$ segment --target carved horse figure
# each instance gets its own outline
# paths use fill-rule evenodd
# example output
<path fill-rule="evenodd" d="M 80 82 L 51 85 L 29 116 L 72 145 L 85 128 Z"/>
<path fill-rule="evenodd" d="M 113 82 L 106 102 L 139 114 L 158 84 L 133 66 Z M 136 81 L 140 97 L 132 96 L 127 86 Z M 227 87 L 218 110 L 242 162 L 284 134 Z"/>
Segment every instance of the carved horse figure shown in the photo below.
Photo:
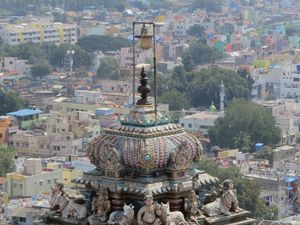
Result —
<path fill-rule="evenodd" d="M 82 219 L 86 218 L 87 213 L 87 209 L 86 206 L 76 203 L 72 200 L 68 198 L 68 197 L 64 195 L 61 195 L 54 200 L 56 201 L 53 201 L 53 205 L 58 205 L 59 207 L 58 211 L 61 213 L 63 218 L 67 218 L 72 217 L 78 219 Z"/>
<path fill-rule="evenodd" d="M 163 203 L 159 204 L 161 205 L 161 217 L 163 224 L 170 225 L 185 225 L 189 223 L 185 220 L 183 213 L 179 211 L 170 212 L 170 207 L 169 202 L 165 204 Z"/>
<path fill-rule="evenodd" d="M 107 224 L 109 224 L 116 225 L 114 224 L 123 225 L 132 225 L 134 220 L 134 206 L 131 205 L 133 204 L 128 205 L 124 204 L 123 209 L 123 211 L 119 210 L 115 211 L 110 214 L 109 219 L 107 222 Z"/>

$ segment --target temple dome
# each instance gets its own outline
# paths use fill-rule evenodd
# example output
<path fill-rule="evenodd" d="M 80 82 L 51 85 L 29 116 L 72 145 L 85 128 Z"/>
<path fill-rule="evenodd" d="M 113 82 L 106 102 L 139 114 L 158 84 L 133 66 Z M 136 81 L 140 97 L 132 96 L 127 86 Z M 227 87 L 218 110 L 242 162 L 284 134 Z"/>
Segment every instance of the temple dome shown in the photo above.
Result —
<path fill-rule="evenodd" d="M 151 90 L 147 83 L 148 78 L 142 68 L 141 77 L 141 85 L 138 89 L 141 95 L 135 106 L 131 109 L 129 114 L 120 119 L 121 125 L 116 126 L 112 126 L 105 130 L 89 145 L 88 152 L 88 156 L 92 163 L 97 167 L 98 171 L 102 171 L 107 176 L 123 176 L 134 171 L 137 174 L 143 175 L 148 175 L 153 172 L 162 172 L 170 175 L 174 178 L 174 173 L 184 176 L 187 174 L 187 170 L 192 168 L 193 162 L 201 157 L 202 147 L 198 139 L 191 134 L 186 132 L 178 125 L 169 123 L 169 119 L 158 112 L 152 103 L 147 100 L 147 93 Z"/>
<path fill-rule="evenodd" d="M 90 144 L 88 151 L 88 155 L 91 161 L 98 169 L 103 170 L 107 169 L 109 163 L 113 170 L 129 171 L 133 169 L 142 173 L 146 173 L 155 170 L 171 170 L 187 169 L 194 161 L 200 157 L 202 149 L 201 145 L 198 139 L 190 133 L 186 133 L 178 124 L 165 123 L 168 121 L 161 116 L 158 117 L 158 125 L 153 127 L 154 120 L 144 118 L 153 118 L 151 107 L 147 106 L 143 107 L 139 106 L 138 111 L 135 106 L 127 117 L 128 118 L 122 125 L 112 126 L 107 129 Z"/>

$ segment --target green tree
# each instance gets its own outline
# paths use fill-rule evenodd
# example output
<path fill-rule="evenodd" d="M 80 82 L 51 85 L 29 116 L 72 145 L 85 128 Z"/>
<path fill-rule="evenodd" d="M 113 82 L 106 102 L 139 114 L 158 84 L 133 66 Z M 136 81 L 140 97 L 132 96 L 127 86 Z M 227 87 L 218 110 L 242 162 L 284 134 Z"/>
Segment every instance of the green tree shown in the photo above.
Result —
<path fill-rule="evenodd" d="M 275 126 L 275 120 L 270 111 L 267 110 L 263 107 L 255 103 L 253 103 L 244 99 L 237 99 L 230 104 L 225 114 L 224 118 L 217 119 L 215 123 L 215 127 L 212 127 L 209 131 L 209 136 L 211 141 L 213 145 L 219 145 L 220 147 L 224 147 L 235 148 L 235 139 L 241 131 L 250 136 L 251 143 L 278 144 L 280 140 L 280 129 Z"/>
<path fill-rule="evenodd" d="M 102 59 L 98 69 L 97 70 L 97 77 L 100 79 L 111 79 L 116 80 L 120 79 L 120 70 L 118 61 L 115 58 L 111 57 L 106 57 Z"/>
<path fill-rule="evenodd" d="M 18 95 L 16 92 L 12 91 L 4 91 L 0 89 L 0 100 L 1 104 L 0 111 L 0 116 L 2 115 L 6 115 L 7 113 L 15 111 L 19 109 L 23 106 L 24 103 L 22 99 L 18 97 Z"/>
<path fill-rule="evenodd" d="M 31 73 L 34 78 L 41 77 L 39 78 L 44 77 L 48 75 L 52 72 L 51 66 L 47 63 L 46 62 L 42 63 L 36 64 L 31 67 Z"/>
<path fill-rule="evenodd" d="M 233 138 L 235 147 L 243 151 L 243 152 L 247 152 L 251 149 L 251 145 L 252 145 L 250 136 L 246 133 L 246 132 L 242 131 L 240 132 Z"/>
<path fill-rule="evenodd" d="M 9 173 L 15 171 L 15 166 L 14 161 L 13 159 L 16 153 L 16 149 L 15 149 L 11 147 L 0 147 L 0 176 L 5 177 L 7 173 Z"/>
<path fill-rule="evenodd" d="M 250 90 L 248 86 L 246 81 L 235 72 L 231 70 L 224 69 L 218 68 L 212 68 L 210 69 L 203 69 L 199 72 L 194 72 L 189 75 L 194 78 L 189 83 L 187 87 L 187 96 L 190 100 L 193 106 L 205 106 L 207 107 L 211 105 L 211 102 L 214 102 L 217 106 L 219 102 L 220 85 L 223 80 L 225 87 L 225 92 L 228 102 L 234 98 L 238 98 L 242 97 L 247 98 L 250 94 Z"/>
<path fill-rule="evenodd" d="M 130 45 L 129 41 L 127 39 L 105 35 L 90 35 L 92 36 L 87 36 L 82 38 L 78 40 L 78 46 L 85 50 L 89 52 L 92 52 L 96 50 L 100 50 L 104 52 L 107 51 L 112 51 L 120 49 L 122 47 L 129 47 Z"/>
<path fill-rule="evenodd" d="M 182 62 L 184 66 L 185 67 L 183 67 L 185 71 L 189 72 L 193 70 L 195 66 L 195 65 L 192 54 L 190 53 L 185 53 L 183 56 Z"/>
<path fill-rule="evenodd" d="M 193 26 L 189 27 L 188 34 L 195 37 L 199 38 L 204 36 L 205 34 L 205 28 L 199 24 L 194 24 Z"/>
<path fill-rule="evenodd" d="M 216 12 L 221 12 L 224 1 L 220 0 L 194 0 L 193 7 L 195 8 L 199 8 L 203 9 L 204 8 L 209 12 L 213 11 Z"/>
<path fill-rule="evenodd" d="M 186 71 L 191 71 L 194 67 L 196 65 L 200 65 L 206 63 L 211 63 L 215 61 L 220 58 L 221 58 L 221 54 L 215 49 L 210 47 L 206 44 L 201 41 L 202 40 L 198 40 L 193 42 L 190 46 L 185 52 L 183 56 L 183 61 L 184 67 Z"/>
<path fill-rule="evenodd" d="M 184 108 L 188 108 L 190 107 L 189 102 L 188 102 L 186 97 L 182 93 L 172 90 L 174 91 L 169 91 L 165 92 L 160 96 L 159 101 L 162 103 L 170 104 L 169 105 L 170 110 L 174 111 L 175 110 L 180 110 Z"/>

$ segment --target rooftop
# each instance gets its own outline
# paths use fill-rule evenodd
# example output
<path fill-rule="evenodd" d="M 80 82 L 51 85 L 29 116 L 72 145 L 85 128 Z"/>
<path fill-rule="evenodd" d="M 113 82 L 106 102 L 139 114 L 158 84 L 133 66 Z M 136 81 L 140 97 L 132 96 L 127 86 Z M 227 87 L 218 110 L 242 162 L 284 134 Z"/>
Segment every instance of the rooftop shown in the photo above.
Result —
<path fill-rule="evenodd" d="M 29 116 L 38 114 L 42 113 L 42 111 L 38 109 L 23 109 L 13 112 L 7 113 L 7 115 L 15 116 L 20 117 Z"/>
<path fill-rule="evenodd" d="M 224 113 L 216 112 L 202 111 L 204 112 L 200 112 L 195 114 L 185 116 L 184 119 L 197 119 L 201 120 L 208 119 L 216 119 L 222 116 L 224 116 Z"/>

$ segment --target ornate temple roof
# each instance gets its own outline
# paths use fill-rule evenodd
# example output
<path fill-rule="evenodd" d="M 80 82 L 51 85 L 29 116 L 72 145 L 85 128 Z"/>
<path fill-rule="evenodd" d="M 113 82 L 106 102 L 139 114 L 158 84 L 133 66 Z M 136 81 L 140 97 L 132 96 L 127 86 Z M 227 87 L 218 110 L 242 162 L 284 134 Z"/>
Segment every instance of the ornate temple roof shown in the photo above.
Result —
<path fill-rule="evenodd" d="M 141 95 L 135 106 L 131 109 L 130 113 L 123 118 L 120 126 L 112 126 L 102 132 L 90 145 L 88 151 L 88 156 L 93 164 L 100 170 L 125 171 L 131 171 L 133 169 L 145 174 L 156 170 L 165 171 L 165 170 L 174 171 L 186 170 L 192 166 L 193 162 L 199 158 L 202 152 L 201 144 L 198 139 L 191 134 L 184 131 L 180 125 L 170 123 L 167 117 L 162 116 L 162 114 L 156 111 L 152 103 L 148 101 L 147 94 L 151 89 L 147 83 L 147 78 L 143 68 L 141 74 L 141 85 L 138 89 Z"/>

